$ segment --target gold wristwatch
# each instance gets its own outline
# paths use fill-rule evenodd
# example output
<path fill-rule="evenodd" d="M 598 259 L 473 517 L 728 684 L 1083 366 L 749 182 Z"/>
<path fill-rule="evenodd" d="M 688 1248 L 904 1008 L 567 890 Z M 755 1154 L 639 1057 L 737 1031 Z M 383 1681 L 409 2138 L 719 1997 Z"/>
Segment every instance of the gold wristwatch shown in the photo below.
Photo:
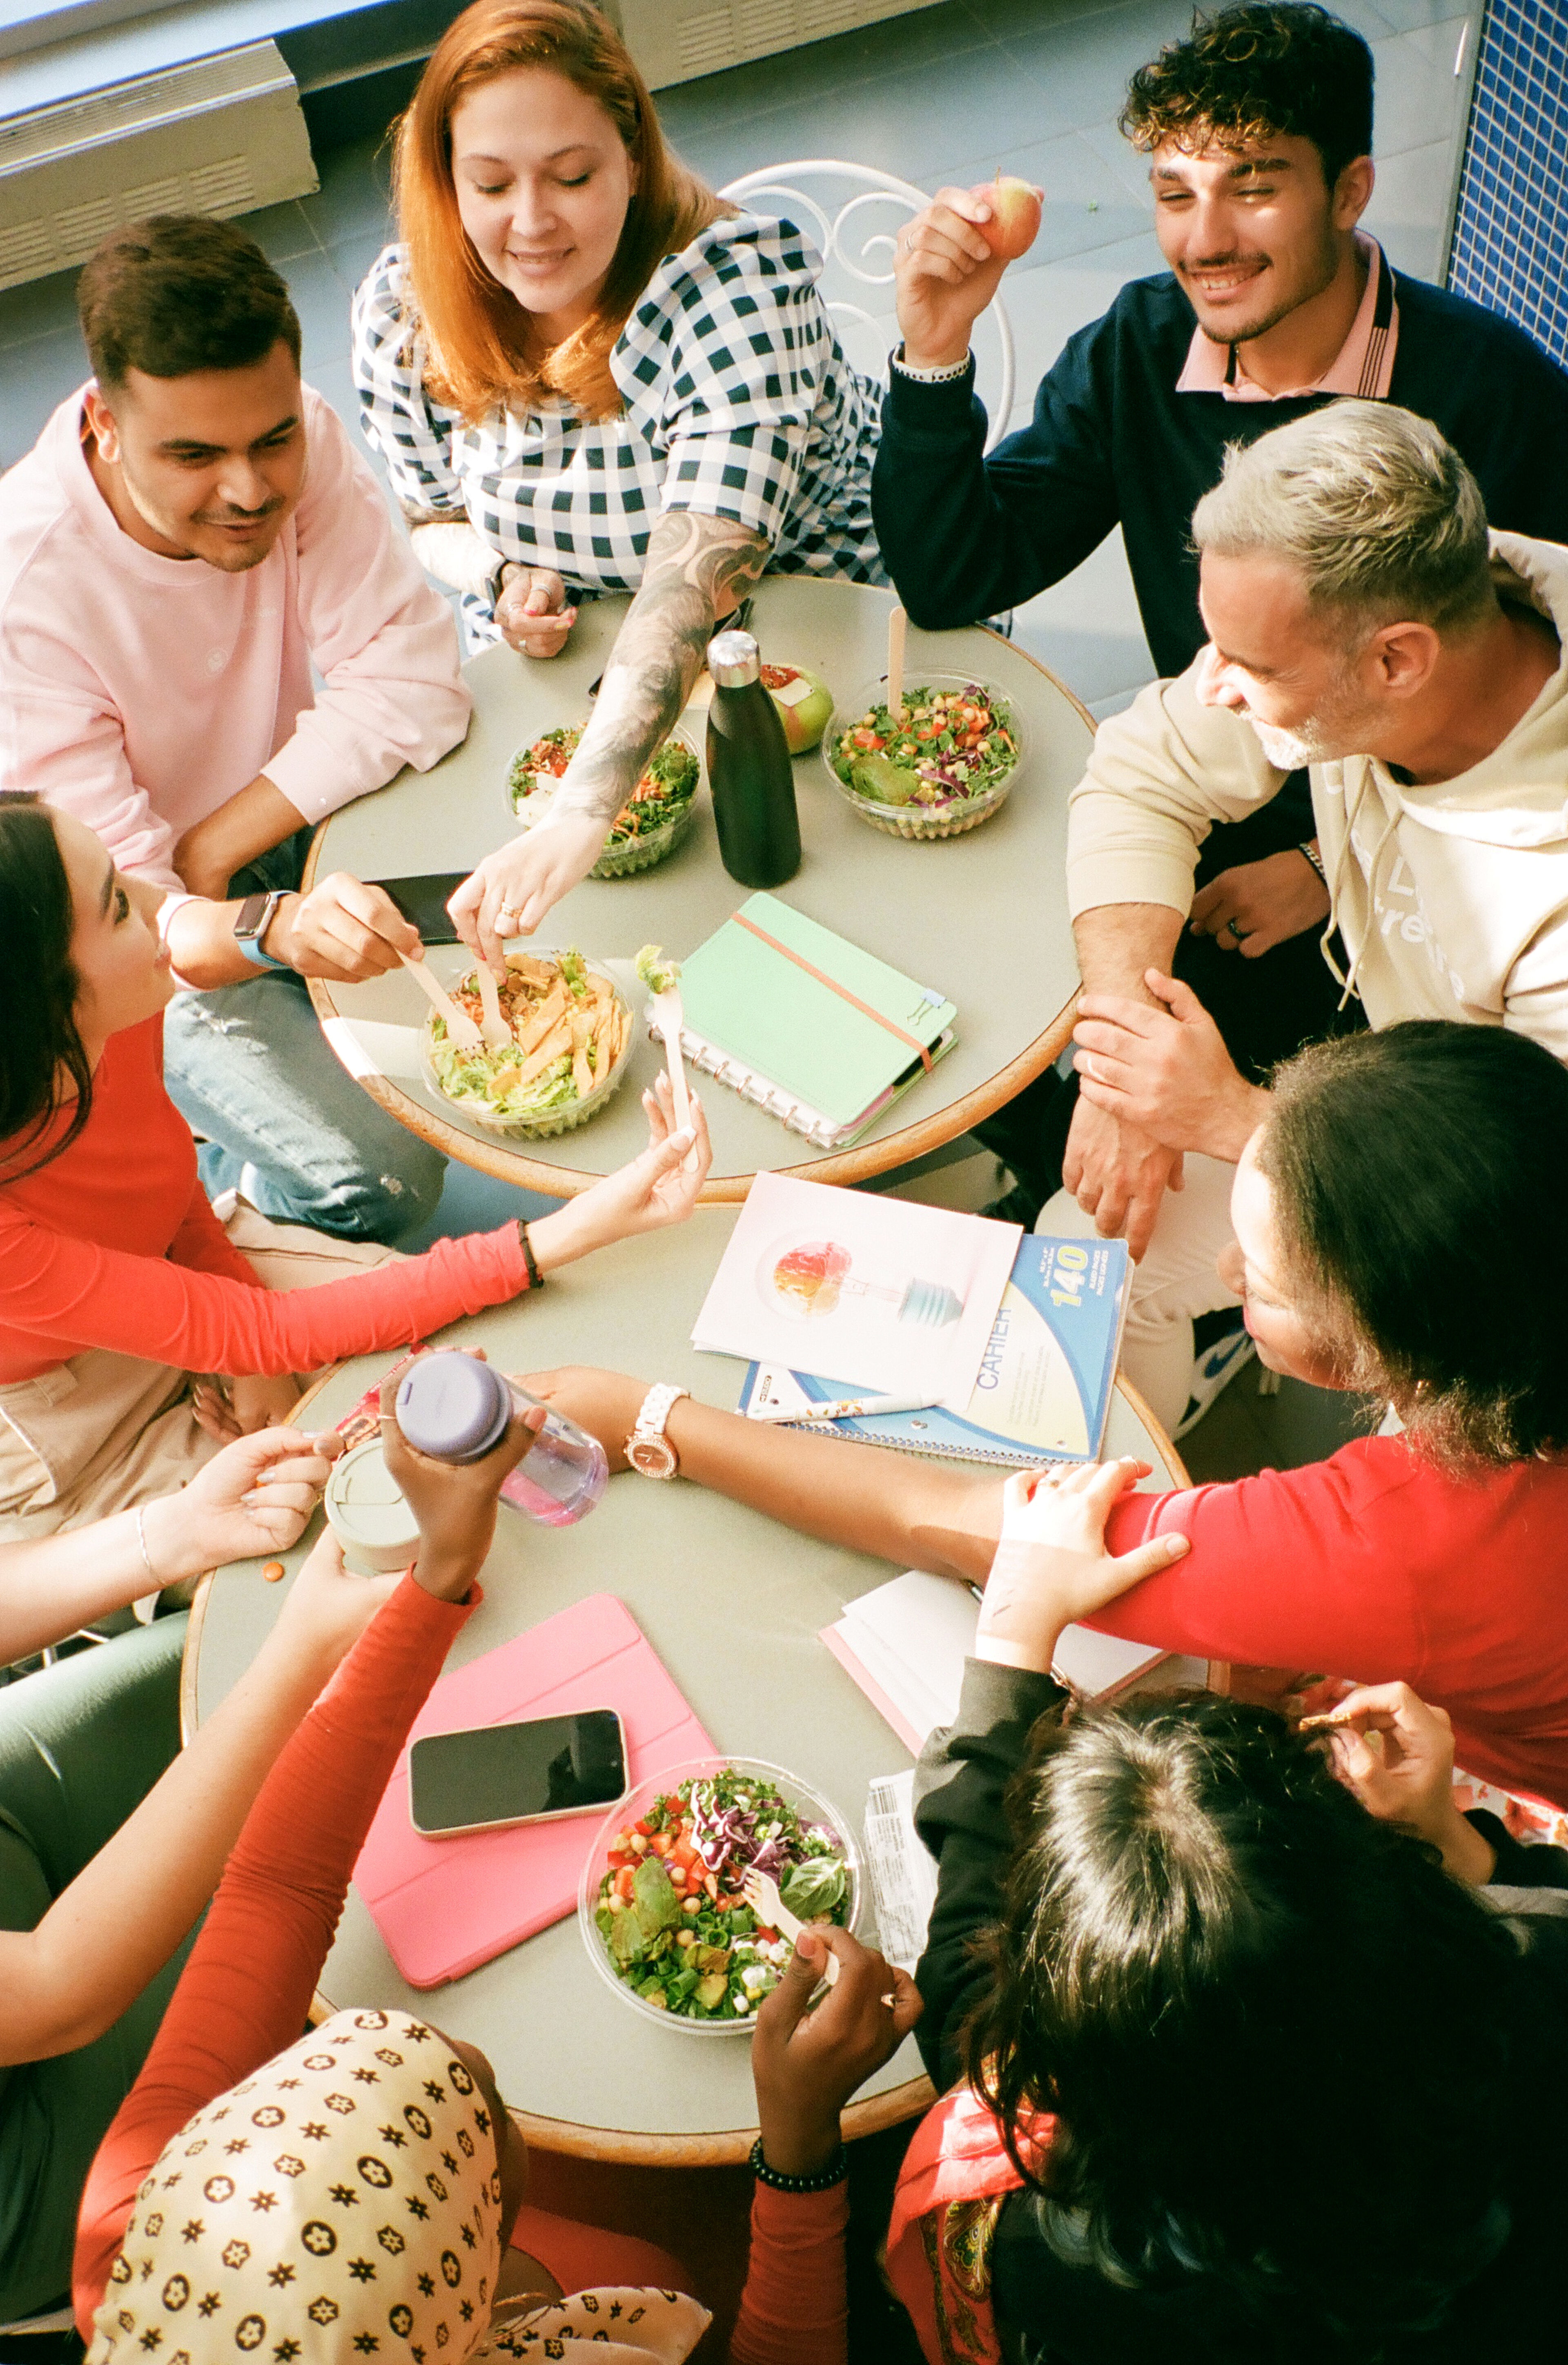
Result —
<path fill-rule="evenodd" d="M 678 1473 L 678 1455 L 664 1431 L 670 1413 L 676 1402 L 689 1393 L 685 1388 L 661 1383 L 651 1388 L 644 1400 L 632 1433 L 625 1441 L 624 1451 L 630 1466 L 649 1479 L 669 1480 Z"/>

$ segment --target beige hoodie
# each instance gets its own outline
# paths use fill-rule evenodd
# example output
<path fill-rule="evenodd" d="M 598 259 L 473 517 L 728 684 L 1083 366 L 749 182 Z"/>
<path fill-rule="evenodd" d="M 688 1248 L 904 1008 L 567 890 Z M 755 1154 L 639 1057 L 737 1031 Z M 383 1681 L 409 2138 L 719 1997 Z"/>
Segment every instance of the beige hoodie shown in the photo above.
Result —
<path fill-rule="evenodd" d="M 1379 759 L 1359 756 L 1311 767 L 1312 799 L 1338 925 L 1351 956 L 1350 976 L 1375 1027 L 1418 1016 L 1508 1025 L 1568 1059 L 1568 666 L 1562 664 L 1513 732 L 1487 759 L 1447 782 L 1404 787 Z M 1193 687 L 1196 665 L 1177 679 L 1150 685 L 1126 712 L 1103 723 L 1070 808 L 1068 884 L 1071 913 L 1135 901 L 1189 910 L 1196 854 L 1215 820 L 1236 821 L 1271 801 L 1286 777 L 1267 762 L 1252 726 L 1230 711 L 1202 706 Z M 1548 615 L 1568 650 L 1568 547 L 1495 532 L 1491 537 L 1499 591 Z"/>

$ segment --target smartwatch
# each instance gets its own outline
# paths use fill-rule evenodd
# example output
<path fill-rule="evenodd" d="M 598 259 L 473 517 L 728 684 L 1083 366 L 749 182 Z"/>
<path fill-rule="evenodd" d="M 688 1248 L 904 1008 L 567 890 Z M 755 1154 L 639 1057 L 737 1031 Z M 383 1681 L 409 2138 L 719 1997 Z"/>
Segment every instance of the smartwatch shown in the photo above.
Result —
<path fill-rule="evenodd" d="M 624 1449 L 629 1464 L 646 1478 L 669 1481 L 678 1474 L 679 1464 L 676 1451 L 665 1433 L 666 1424 L 675 1403 L 689 1393 L 685 1388 L 661 1383 L 650 1389 L 641 1407 L 632 1435 L 626 1440 Z"/>
<path fill-rule="evenodd" d="M 274 919 L 279 908 L 293 891 L 285 889 L 253 893 L 245 899 L 236 918 L 233 932 L 235 941 L 247 959 L 261 969 L 288 970 L 291 964 L 263 950 L 262 940 Z"/>

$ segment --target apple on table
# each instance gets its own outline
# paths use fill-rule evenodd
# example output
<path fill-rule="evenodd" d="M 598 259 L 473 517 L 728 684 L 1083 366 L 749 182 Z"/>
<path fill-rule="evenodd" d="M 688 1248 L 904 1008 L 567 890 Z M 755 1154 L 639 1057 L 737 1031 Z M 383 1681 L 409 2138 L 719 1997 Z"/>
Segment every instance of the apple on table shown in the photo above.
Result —
<path fill-rule="evenodd" d="M 794 756 L 811 749 L 819 743 L 833 711 L 834 697 L 822 677 L 805 667 L 763 664 L 760 678 L 772 697 L 781 719 L 790 753 Z"/>

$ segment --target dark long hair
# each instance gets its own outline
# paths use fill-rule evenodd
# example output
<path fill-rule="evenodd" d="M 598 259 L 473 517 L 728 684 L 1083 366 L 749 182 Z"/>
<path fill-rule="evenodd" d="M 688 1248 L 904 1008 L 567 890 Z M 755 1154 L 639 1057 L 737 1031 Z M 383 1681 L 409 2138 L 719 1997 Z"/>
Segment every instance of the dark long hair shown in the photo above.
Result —
<path fill-rule="evenodd" d="M 1568 1449 L 1568 1239 L 1562 1221 L 1563 1178 L 1568 1172 L 1568 1072 L 1554 1056 L 1524 1036 L 1498 1027 L 1423 1019 L 1307 1048 L 1280 1068 L 1256 1160 L 1271 1183 L 1287 1271 L 1350 1384 L 1393 1401 L 1415 1440 L 1445 1458 L 1503 1463 Z"/>
<path fill-rule="evenodd" d="M 82 1133 L 92 1110 L 92 1070 L 74 1017 L 80 982 L 70 951 L 74 915 L 70 886 L 49 808 L 31 791 L 0 791 L 0 1183 L 16 1181 L 58 1156 Z M 29 1158 L 46 1138 L 63 1102 L 60 1082 L 62 1071 L 75 1087 L 75 1104 L 68 1126 L 42 1155 Z"/>
<path fill-rule="evenodd" d="M 1036 2184 L 1038 2222 L 1054 2249 L 1116 2282 L 1164 2290 L 1200 2283 L 1221 2314 L 1252 2328 L 1258 2355 L 1377 2356 L 1387 2340 L 1441 2323 L 1452 2297 L 1495 2259 L 1511 2230 L 1507 2171 L 1519 1956 L 1509 1932 L 1441 1868 L 1434 1849 L 1371 1817 L 1334 1777 L 1323 1749 L 1261 1708 L 1208 1697 L 1149 1697 L 1089 1711 L 1052 1730 L 1014 1798 L 1023 1822 L 1002 1922 L 982 1941 L 994 1976 L 967 2033 L 969 2073 L 1010 2133 L 1028 2109 L 1059 2114 Z M 1382 2096 L 1394 2124 L 1374 2135 L 1372 2113 L 1347 2127 L 1343 2113 Z"/>

